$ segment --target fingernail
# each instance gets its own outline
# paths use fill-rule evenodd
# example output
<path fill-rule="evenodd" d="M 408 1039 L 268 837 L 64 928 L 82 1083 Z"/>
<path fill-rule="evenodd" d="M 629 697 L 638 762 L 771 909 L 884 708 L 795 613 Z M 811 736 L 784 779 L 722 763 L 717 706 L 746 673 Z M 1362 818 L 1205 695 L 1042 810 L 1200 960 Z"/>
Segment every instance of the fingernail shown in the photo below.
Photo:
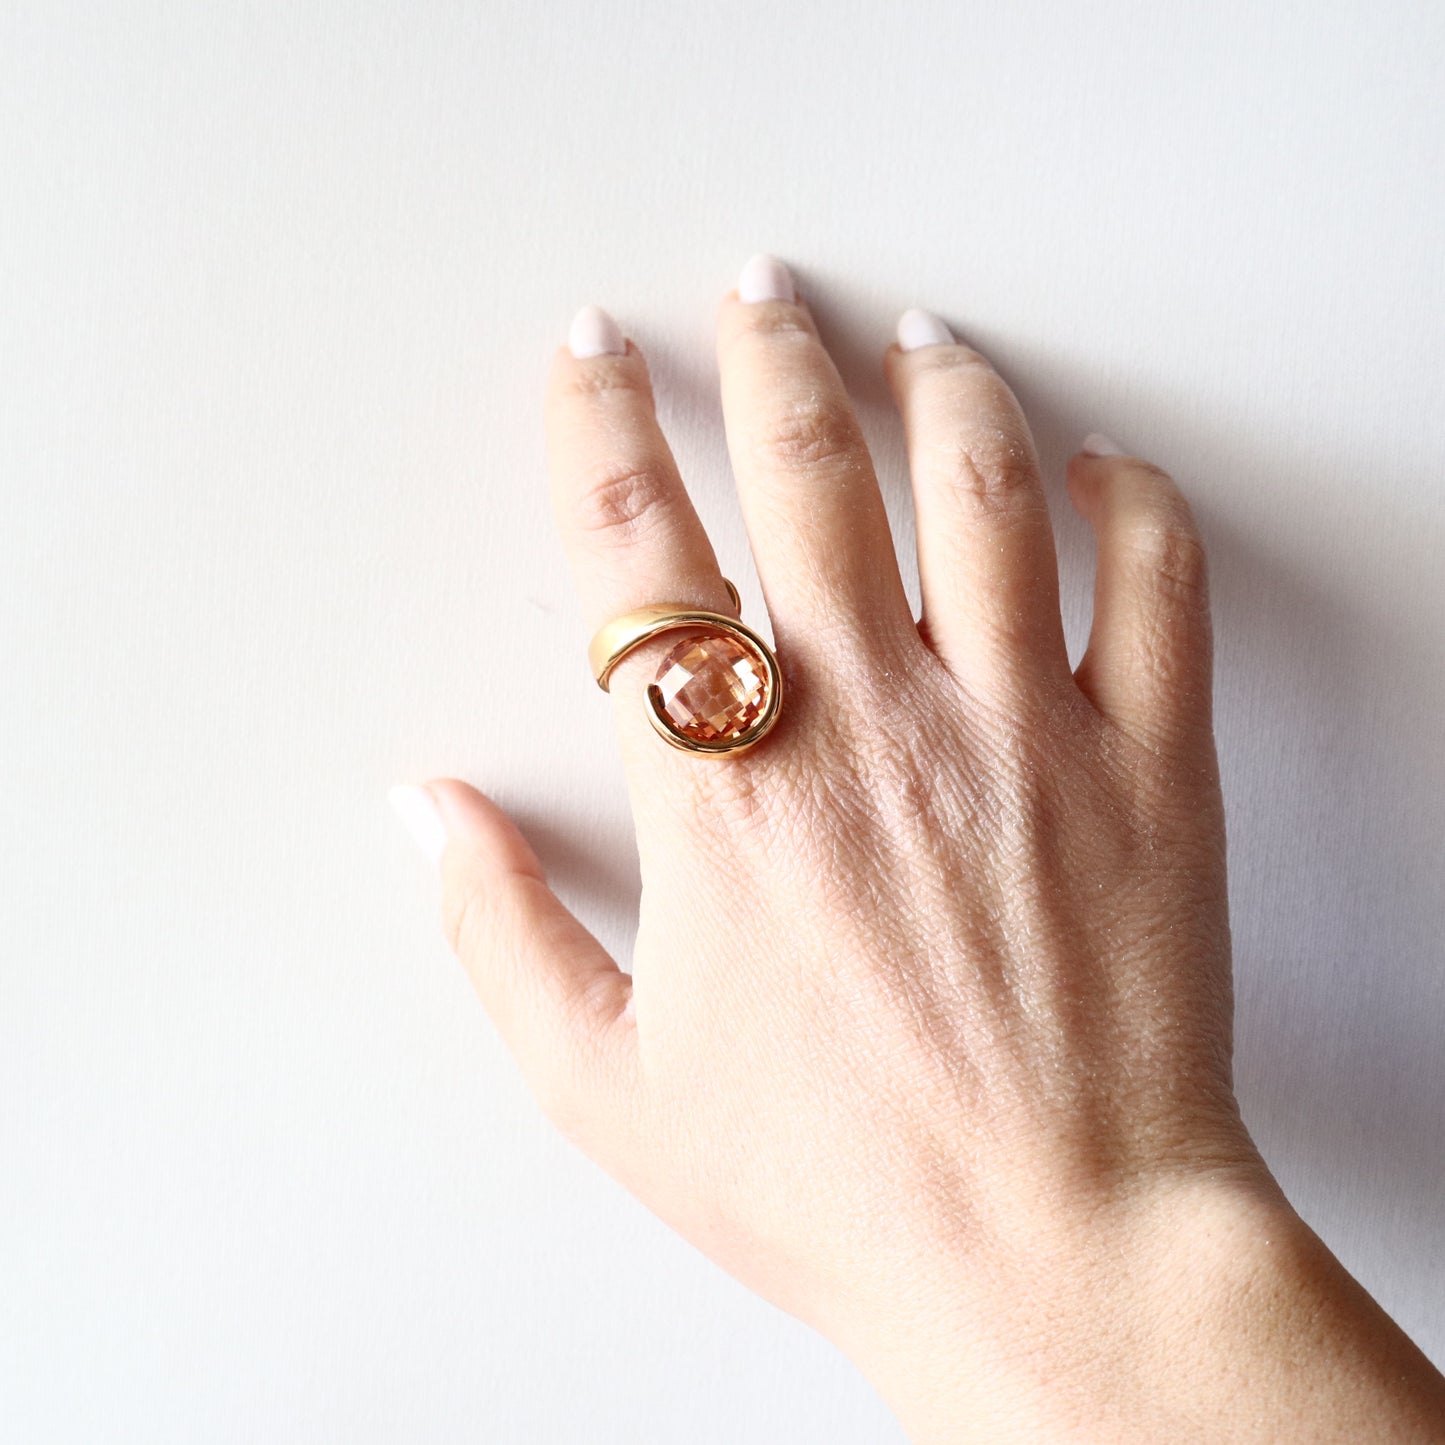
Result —
<path fill-rule="evenodd" d="M 627 345 L 620 327 L 610 314 L 597 305 L 588 305 L 579 310 L 569 327 L 568 346 L 575 358 L 584 359 L 607 354 L 626 355 Z"/>
<path fill-rule="evenodd" d="M 919 308 L 910 308 L 900 316 L 897 326 L 897 338 L 900 348 L 906 352 L 934 345 L 949 345 L 955 342 L 953 334 L 945 322 L 935 314 Z"/>
<path fill-rule="evenodd" d="M 740 301 L 754 303 L 772 300 L 796 302 L 796 291 L 790 271 L 784 263 L 771 255 L 759 253 L 747 261 L 739 276 L 737 287 Z"/>
<path fill-rule="evenodd" d="M 1121 456 L 1126 454 L 1123 448 L 1102 433 L 1094 432 L 1086 436 L 1081 445 L 1081 452 L 1086 455 L 1105 457 L 1110 456 Z"/>
<path fill-rule="evenodd" d="M 439 865 L 448 842 L 448 832 L 435 799 L 427 789 L 411 785 L 398 785 L 389 790 L 388 801 L 421 850 L 434 865 Z"/>

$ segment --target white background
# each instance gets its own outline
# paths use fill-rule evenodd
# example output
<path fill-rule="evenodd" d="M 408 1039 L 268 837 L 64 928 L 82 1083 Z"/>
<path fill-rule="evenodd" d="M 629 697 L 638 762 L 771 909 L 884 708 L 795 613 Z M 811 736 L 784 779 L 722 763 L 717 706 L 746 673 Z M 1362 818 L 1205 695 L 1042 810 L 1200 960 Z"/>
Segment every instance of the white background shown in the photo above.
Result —
<path fill-rule="evenodd" d="M 491 790 L 526 822 L 565 894 L 613 947 L 627 949 L 636 873 L 610 731 L 545 505 L 539 395 L 548 356 L 583 301 L 611 307 L 651 357 L 666 425 L 750 616 L 760 611 L 724 462 L 711 347 L 712 308 L 750 252 L 768 248 L 792 261 L 865 416 L 906 552 L 905 485 L 879 358 L 900 308 L 926 304 L 995 357 L 1031 411 L 1052 487 L 1079 436 L 1098 427 L 1176 471 L 1212 542 L 1239 983 L 1239 1078 L 1248 1119 L 1301 1211 L 1436 1359 L 1445 1359 L 1445 781 L 1441 626 L 1445 589 L 1445 13 L 1438 4 L 969 3 L 66 5 L 0 3 L 0 1437 L 19 1442 L 897 1442 L 899 1432 L 868 1386 L 825 1345 L 720 1274 L 547 1129 L 438 935 L 431 877 L 383 803 L 389 783 L 455 771 Z M 1066 605 L 1075 644 L 1087 622 L 1088 538 L 1058 507 Z"/>

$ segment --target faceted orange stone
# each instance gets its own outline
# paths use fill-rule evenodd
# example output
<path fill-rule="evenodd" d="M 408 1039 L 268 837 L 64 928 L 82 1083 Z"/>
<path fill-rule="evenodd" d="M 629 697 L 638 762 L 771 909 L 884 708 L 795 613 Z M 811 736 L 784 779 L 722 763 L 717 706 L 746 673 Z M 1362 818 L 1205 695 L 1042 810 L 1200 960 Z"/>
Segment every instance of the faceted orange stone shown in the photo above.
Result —
<path fill-rule="evenodd" d="M 768 703 L 769 679 L 762 659 L 730 635 L 716 633 L 690 636 L 673 647 L 662 660 L 656 678 L 663 710 L 677 733 L 705 743 L 737 738 L 758 720 Z"/>

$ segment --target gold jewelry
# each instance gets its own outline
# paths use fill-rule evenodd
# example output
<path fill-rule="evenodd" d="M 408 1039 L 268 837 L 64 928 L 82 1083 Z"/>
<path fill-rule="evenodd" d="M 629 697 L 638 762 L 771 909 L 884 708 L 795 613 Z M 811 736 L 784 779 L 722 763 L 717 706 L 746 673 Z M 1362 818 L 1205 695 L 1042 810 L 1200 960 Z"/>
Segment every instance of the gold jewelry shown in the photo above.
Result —
<path fill-rule="evenodd" d="M 664 740 L 681 750 L 714 756 L 739 753 L 755 745 L 775 724 L 782 705 L 783 683 L 777 660 L 763 638 L 736 618 L 682 604 L 663 603 L 632 610 L 602 625 L 593 636 L 588 650 L 589 662 L 599 687 L 608 692 L 611 673 L 620 660 L 645 641 L 666 631 L 683 630 L 691 632 L 663 658 L 654 681 L 648 687 L 649 721 Z M 738 593 L 731 582 L 724 581 L 735 608 L 739 605 Z"/>

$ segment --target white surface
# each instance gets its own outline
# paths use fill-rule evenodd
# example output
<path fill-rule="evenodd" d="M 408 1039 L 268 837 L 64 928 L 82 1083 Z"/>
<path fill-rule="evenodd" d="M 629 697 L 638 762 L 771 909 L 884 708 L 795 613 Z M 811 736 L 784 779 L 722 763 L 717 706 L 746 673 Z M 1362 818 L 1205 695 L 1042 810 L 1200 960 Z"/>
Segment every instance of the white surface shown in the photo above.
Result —
<path fill-rule="evenodd" d="M 388 784 L 453 770 L 489 787 L 526 820 L 569 896 L 612 945 L 626 947 L 635 870 L 612 744 L 543 497 L 540 391 L 546 360 L 581 302 L 610 306 L 651 356 L 666 422 L 728 569 L 758 613 L 724 461 L 710 348 L 714 301 L 756 249 L 791 259 L 861 404 L 907 547 L 899 444 L 878 362 L 901 308 L 925 304 L 995 356 L 1030 408 L 1053 483 L 1076 439 L 1095 426 L 1172 467 L 1195 498 L 1213 546 L 1239 976 L 1240 1077 L 1249 1119 L 1303 1212 L 1437 1359 L 1445 1359 L 1445 781 L 1441 625 L 1445 588 L 1444 10 L 1420 4 L 425 4 L 71 6 L 40 0 L 0 6 L 0 787 L 0 1437 L 23 1442 L 880 1442 L 899 1434 L 869 1388 L 825 1346 L 721 1275 L 546 1129 L 438 936 L 428 869 L 385 806 Z M 1086 619 L 1086 537 L 1060 508 L 1065 591 L 1074 638 Z"/>

